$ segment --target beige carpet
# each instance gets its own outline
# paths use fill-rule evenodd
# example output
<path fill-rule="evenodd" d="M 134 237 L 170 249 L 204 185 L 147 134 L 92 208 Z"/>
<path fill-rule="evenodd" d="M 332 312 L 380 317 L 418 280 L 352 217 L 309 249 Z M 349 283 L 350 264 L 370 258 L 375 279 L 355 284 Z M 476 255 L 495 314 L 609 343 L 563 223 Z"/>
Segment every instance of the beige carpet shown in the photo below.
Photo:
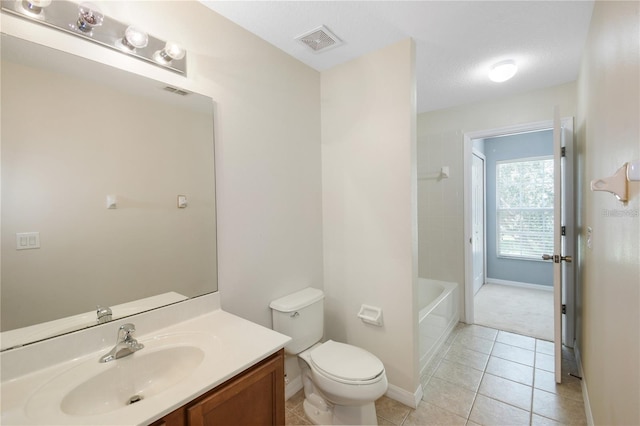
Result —
<path fill-rule="evenodd" d="M 475 296 L 474 305 L 475 323 L 481 325 L 546 340 L 553 341 L 553 292 L 540 290 L 494 284 L 484 284 Z"/>

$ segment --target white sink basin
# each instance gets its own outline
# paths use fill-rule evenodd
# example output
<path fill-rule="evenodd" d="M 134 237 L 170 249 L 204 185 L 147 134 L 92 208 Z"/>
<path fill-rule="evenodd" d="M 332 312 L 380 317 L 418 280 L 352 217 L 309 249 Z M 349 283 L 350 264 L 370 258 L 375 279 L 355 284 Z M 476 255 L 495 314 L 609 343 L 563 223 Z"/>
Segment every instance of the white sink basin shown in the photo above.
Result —
<path fill-rule="evenodd" d="M 62 411 L 67 414 L 83 416 L 106 413 L 143 400 L 166 390 L 190 374 L 202 361 L 205 353 L 199 348 L 192 346 L 176 346 L 152 352 L 144 353 L 144 349 L 131 356 L 110 362 L 110 368 L 95 376 L 90 378 L 73 389 L 62 399 L 61 406 Z"/>
<path fill-rule="evenodd" d="M 144 341 L 145 347 L 129 356 L 105 363 L 98 362 L 98 358 L 85 361 L 50 380 L 34 393 L 27 403 L 26 414 L 31 418 L 40 420 L 47 411 L 59 411 L 70 416 L 90 416 L 113 412 L 133 404 L 141 404 L 159 394 L 168 390 L 188 377 L 199 367 L 205 357 L 205 350 L 211 343 L 212 336 L 201 333 L 185 333 L 174 335 L 169 335 Z"/>

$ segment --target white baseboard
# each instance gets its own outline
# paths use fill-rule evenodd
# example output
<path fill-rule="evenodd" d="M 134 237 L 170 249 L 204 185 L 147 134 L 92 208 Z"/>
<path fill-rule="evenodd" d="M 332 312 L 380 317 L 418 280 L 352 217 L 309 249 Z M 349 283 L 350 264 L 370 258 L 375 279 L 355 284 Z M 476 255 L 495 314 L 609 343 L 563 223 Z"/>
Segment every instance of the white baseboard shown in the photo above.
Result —
<path fill-rule="evenodd" d="M 388 397 L 412 408 L 417 408 L 420 401 L 422 400 L 423 392 L 422 386 L 420 384 L 414 393 L 409 392 L 401 388 L 389 383 L 387 391 L 385 394 Z"/>
<path fill-rule="evenodd" d="M 504 280 L 491 278 L 487 278 L 485 282 L 492 284 L 497 284 L 501 285 L 519 287 L 547 291 L 553 291 L 553 286 L 549 286 L 537 284 L 520 282 Z"/>
<path fill-rule="evenodd" d="M 303 389 L 303 384 L 302 377 L 303 376 L 299 375 L 297 377 L 287 383 L 285 387 L 285 400 L 287 400 L 293 396 L 302 389 Z"/>
<path fill-rule="evenodd" d="M 587 386 L 586 378 L 582 367 L 580 351 L 578 345 L 574 345 L 574 351 L 576 359 L 579 374 L 582 379 L 581 382 L 582 392 L 586 417 L 588 426 L 593 426 L 595 425 L 591 409 Z"/>
<path fill-rule="evenodd" d="M 390 398 L 410 407 L 416 409 L 423 396 L 423 390 L 421 385 L 419 385 L 415 392 L 411 393 L 403 389 L 389 383 L 386 394 L 385 395 Z M 303 389 L 302 377 L 300 375 L 285 385 L 285 400 L 287 400 Z"/>

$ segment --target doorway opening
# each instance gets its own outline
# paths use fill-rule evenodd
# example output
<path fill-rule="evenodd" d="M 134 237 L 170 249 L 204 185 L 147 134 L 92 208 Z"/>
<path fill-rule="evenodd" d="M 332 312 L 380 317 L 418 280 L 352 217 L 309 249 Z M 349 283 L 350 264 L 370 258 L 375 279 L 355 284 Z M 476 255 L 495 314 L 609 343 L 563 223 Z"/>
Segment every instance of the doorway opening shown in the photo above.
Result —
<path fill-rule="evenodd" d="M 465 321 L 549 341 L 554 341 L 554 325 L 553 272 L 552 263 L 542 261 L 542 254 L 553 252 L 553 121 L 546 121 L 465 134 L 464 158 L 465 164 L 465 294 Z M 567 346 L 573 346 L 573 283 L 567 283 L 563 290 L 563 302 L 567 309 L 564 321 L 563 340 Z M 573 139 L 572 118 L 562 120 L 563 129 L 571 131 L 567 138 Z"/>
<path fill-rule="evenodd" d="M 472 140 L 472 203 L 474 298 L 475 323 L 481 325 L 553 342 L 553 265 L 542 260 L 541 254 L 553 252 L 553 129 L 547 129 Z"/>

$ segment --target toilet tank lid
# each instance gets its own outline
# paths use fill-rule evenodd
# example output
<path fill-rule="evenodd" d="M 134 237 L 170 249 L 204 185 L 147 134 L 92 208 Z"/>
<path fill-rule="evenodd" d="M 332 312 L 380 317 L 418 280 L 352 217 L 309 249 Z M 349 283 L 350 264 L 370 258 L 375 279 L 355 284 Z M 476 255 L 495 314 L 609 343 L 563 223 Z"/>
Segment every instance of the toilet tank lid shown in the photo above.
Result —
<path fill-rule="evenodd" d="M 314 288 L 309 287 L 273 301 L 269 305 L 271 309 L 281 312 L 292 312 L 303 308 L 323 299 L 324 295 L 322 291 Z"/>

